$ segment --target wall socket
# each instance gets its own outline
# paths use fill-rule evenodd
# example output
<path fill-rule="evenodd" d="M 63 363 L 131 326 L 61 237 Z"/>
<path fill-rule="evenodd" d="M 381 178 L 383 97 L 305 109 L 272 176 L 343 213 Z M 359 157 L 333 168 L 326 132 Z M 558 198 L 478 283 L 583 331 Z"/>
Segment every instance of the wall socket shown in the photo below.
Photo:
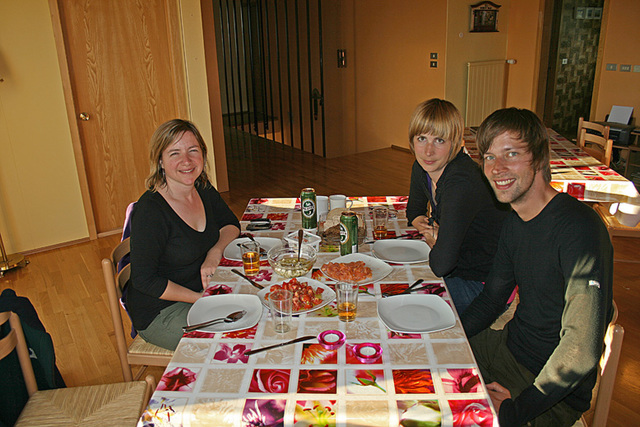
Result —
<path fill-rule="evenodd" d="M 629 64 L 621 64 L 620 67 L 620 71 L 623 72 L 631 72 L 631 65 Z"/>
<path fill-rule="evenodd" d="M 616 71 L 617 69 L 617 64 L 607 63 L 606 66 L 606 71 Z"/>
<path fill-rule="evenodd" d="M 640 73 L 640 65 L 634 65 L 633 68 L 633 72 L 636 73 Z"/>

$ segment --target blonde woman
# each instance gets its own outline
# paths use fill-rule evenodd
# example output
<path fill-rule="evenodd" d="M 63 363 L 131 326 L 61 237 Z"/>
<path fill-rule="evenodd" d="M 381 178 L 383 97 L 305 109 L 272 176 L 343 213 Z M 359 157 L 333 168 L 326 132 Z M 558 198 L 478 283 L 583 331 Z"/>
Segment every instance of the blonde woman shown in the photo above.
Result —
<path fill-rule="evenodd" d="M 462 116 L 454 105 L 448 101 L 434 98 L 419 104 L 411 118 L 409 130 L 410 146 L 416 158 L 412 168 L 410 192 L 407 208 L 408 222 L 420 232 L 430 247 L 430 267 L 436 275 L 444 278 L 455 306 L 460 314 L 482 290 L 496 251 L 501 229 L 509 207 L 498 202 L 480 168 L 461 148 L 464 129 Z M 426 213 L 430 205 L 430 216 Z"/>
<path fill-rule="evenodd" d="M 134 327 L 145 340 L 168 349 L 175 349 L 182 335 L 182 327 L 187 324 L 186 317 L 190 307 L 201 295 L 220 262 L 225 247 L 240 234 L 240 226 L 238 220 L 209 181 L 207 170 L 207 150 L 201 134 L 190 121 L 175 119 L 162 124 L 153 134 L 150 145 L 151 172 L 147 180 L 147 190 L 136 203 L 131 218 L 131 280 L 128 287 L 126 302 Z"/>

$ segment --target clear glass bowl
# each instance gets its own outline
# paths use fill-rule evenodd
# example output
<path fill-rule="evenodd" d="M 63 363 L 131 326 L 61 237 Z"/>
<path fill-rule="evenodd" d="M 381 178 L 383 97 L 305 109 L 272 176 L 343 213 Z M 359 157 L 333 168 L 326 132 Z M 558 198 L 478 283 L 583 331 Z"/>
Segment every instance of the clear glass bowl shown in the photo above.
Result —
<path fill-rule="evenodd" d="M 317 253 L 315 249 L 309 245 L 303 243 L 300 253 L 300 260 L 298 261 L 297 256 L 298 252 L 297 247 L 289 247 L 285 245 L 275 246 L 268 251 L 268 261 L 276 273 L 280 276 L 286 278 L 292 278 L 302 276 L 308 273 L 312 268 L 317 258 Z"/>

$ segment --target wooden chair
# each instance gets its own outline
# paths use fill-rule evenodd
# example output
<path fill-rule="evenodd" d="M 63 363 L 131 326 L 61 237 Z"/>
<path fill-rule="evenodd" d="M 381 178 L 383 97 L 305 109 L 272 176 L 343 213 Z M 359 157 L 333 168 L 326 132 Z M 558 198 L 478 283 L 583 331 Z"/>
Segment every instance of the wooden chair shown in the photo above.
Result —
<path fill-rule="evenodd" d="M 609 139 L 585 132 L 587 130 L 583 128 L 581 132 L 581 136 L 579 140 L 579 147 L 583 149 L 588 154 L 600 161 L 606 166 L 609 167 L 612 153 L 613 141 Z"/>
<path fill-rule="evenodd" d="M 577 145 L 581 146 L 585 145 L 581 142 L 581 133 L 583 129 L 588 129 L 597 132 L 599 136 L 601 136 L 606 139 L 609 139 L 610 130 L 609 126 L 602 125 L 598 123 L 586 121 L 581 117 L 579 119 L 577 133 Z"/>
<path fill-rule="evenodd" d="M 19 426 L 50 425 L 81 425 L 85 426 L 98 425 L 134 425 L 147 405 L 156 385 L 155 380 L 151 375 L 142 381 L 38 391 L 36 380 L 23 331 L 18 314 L 11 312 L 1 312 L 0 317 L 0 325 L 9 322 L 10 331 L 0 342 L 0 360 L 16 350 L 29 397 L 15 425 Z"/>
<path fill-rule="evenodd" d="M 614 301 L 614 315 L 605 335 L 605 349 L 600 360 L 598 382 L 595 389 L 591 407 L 573 427 L 586 426 L 591 426 L 598 427 L 607 425 L 607 420 L 614 387 L 624 334 L 624 328 L 620 325 L 616 323 L 618 311 Z M 586 421 L 594 414 L 590 423 Z"/>
<path fill-rule="evenodd" d="M 140 378 L 147 366 L 159 366 L 166 367 L 173 356 L 173 352 L 145 341 L 139 335 L 134 338 L 132 343 L 128 346 L 125 336 L 120 300 L 122 296 L 122 291 L 130 276 L 130 265 L 125 266 L 120 272 L 116 274 L 118 262 L 130 252 L 130 242 L 128 237 L 114 248 L 110 257 L 102 260 L 103 273 L 115 335 L 117 348 L 124 380 L 129 381 Z M 142 365 L 134 376 L 130 365 Z"/>

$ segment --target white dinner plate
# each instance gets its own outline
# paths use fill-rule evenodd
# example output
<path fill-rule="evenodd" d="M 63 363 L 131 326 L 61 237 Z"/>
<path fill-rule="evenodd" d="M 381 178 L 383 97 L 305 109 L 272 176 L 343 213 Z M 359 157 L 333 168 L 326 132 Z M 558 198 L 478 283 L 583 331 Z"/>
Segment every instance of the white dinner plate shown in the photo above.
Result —
<path fill-rule="evenodd" d="M 242 261 L 241 250 L 239 244 L 245 243 L 251 240 L 246 237 L 242 237 L 234 240 L 228 244 L 223 253 L 224 257 L 230 260 L 238 261 Z M 262 257 L 266 259 L 266 254 L 272 247 L 277 246 L 282 244 L 282 241 L 280 239 L 268 237 L 254 237 L 264 251 Z"/>
<path fill-rule="evenodd" d="M 322 295 L 322 302 L 311 309 L 293 311 L 293 314 L 300 314 L 314 311 L 328 304 L 335 299 L 336 295 L 334 291 L 323 283 L 313 279 L 302 277 L 296 278 L 298 282 L 307 284 L 315 289 L 320 288 L 323 290 Z M 258 292 L 258 296 L 265 307 L 270 307 L 265 297 L 270 291 L 271 287 L 275 285 L 281 285 L 285 281 L 281 281 L 264 288 Z M 288 279 L 287 281 L 292 279 Z"/>
<path fill-rule="evenodd" d="M 352 253 L 354 254 L 345 255 L 329 261 L 333 263 L 348 263 L 362 261 L 372 270 L 372 276 L 371 278 L 355 282 L 355 284 L 372 283 L 381 280 L 389 274 L 390 274 L 393 268 L 385 262 L 370 256 L 358 253 Z M 322 273 L 334 281 L 341 281 L 326 273 L 324 269 L 324 264 L 321 268 Z"/>
<path fill-rule="evenodd" d="M 436 295 L 424 294 L 412 294 L 408 295 L 402 295 L 392 296 L 379 300 L 377 308 L 379 317 L 390 330 L 403 333 L 419 333 L 434 332 L 450 328 L 454 326 L 456 322 L 454 313 L 450 306 L 440 297 Z"/>
<path fill-rule="evenodd" d="M 204 332 L 230 332 L 250 328 L 256 325 L 261 318 L 263 309 L 259 299 L 256 295 L 242 294 L 224 294 L 203 297 L 197 300 L 190 309 L 187 316 L 187 321 L 189 325 L 197 324 L 210 320 L 227 317 L 229 314 L 245 309 L 247 313 L 238 321 L 231 323 L 220 322 L 215 324 L 198 330 Z"/>
<path fill-rule="evenodd" d="M 391 239 L 387 240 L 378 240 L 373 244 L 372 251 L 373 255 L 381 260 L 393 263 L 406 264 L 428 262 L 429 258 L 430 248 L 427 243 L 421 240 L 402 240 Z"/>

